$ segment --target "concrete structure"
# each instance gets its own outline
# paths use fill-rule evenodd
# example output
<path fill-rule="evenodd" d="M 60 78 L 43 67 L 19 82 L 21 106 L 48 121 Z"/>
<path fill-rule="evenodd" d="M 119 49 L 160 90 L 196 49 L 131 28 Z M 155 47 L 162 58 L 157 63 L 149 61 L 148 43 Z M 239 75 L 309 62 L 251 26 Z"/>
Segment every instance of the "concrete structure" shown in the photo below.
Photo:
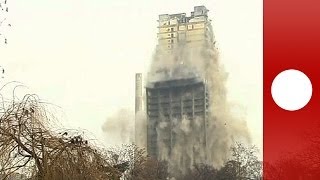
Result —
<path fill-rule="evenodd" d="M 143 110 L 142 107 L 143 109 L 143 92 L 142 77 L 142 73 L 136 73 L 135 78 L 135 113 L 136 113 Z"/>
<path fill-rule="evenodd" d="M 163 77 L 148 83 L 146 89 L 147 136 L 147 151 L 150 156 L 159 158 L 163 147 L 169 158 L 171 155 L 171 151 L 178 141 L 177 137 L 187 139 L 184 135 L 179 134 L 174 130 L 176 122 L 180 122 L 184 119 L 191 121 L 197 120 L 200 124 L 200 130 L 193 134 L 197 140 L 196 144 L 192 145 L 194 149 L 192 150 L 193 162 L 196 159 L 206 159 L 207 141 L 207 130 L 208 122 L 207 122 L 209 102 L 206 80 L 198 77 L 198 72 L 194 72 L 192 64 L 184 65 L 184 53 L 188 51 L 212 46 L 214 37 L 212 32 L 211 23 L 208 17 L 208 9 L 204 6 L 196 6 L 190 16 L 186 16 L 186 13 L 174 14 L 165 14 L 159 15 L 157 55 L 156 61 L 175 61 L 171 67 L 160 67 L 155 73 L 157 77 Z M 158 128 L 162 121 L 167 125 L 160 132 Z M 196 156 L 202 156 L 199 158 Z"/>
<path fill-rule="evenodd" d="M 146 128 L 144 106 L 145 91 L 143 91 L 143 78 L 142 73 L 136 73 L 135 78 L 135 118 L 133 135 L 130 137 L 135 138 L 130 142 L 134 142 L 137 146 L 142 148 L 146 148 Z"/>
<path fill-rule="evenodd" d="M 173 131 L 173 121 L 176 120 L 181 121 L 182 117 L 192 121 L 196 118 L 199 118 L 201 123 L 201 133 L 197 134 L 202 144 L 201 143 L 202 150 L 206 150 L 206 128 L 208 112 L 207 110 L 209 105 L 207 88 L 205 83 L 203 80 L 195 78 L 189 78 L 187 79 L 180 79 L 151 83 L 146 89 L 147 95 L 147 115 L 148 119 L 147 136 L 147 148 L 149 156 L 158 157 L 158 145 L 157 141 L 160 139 L 164 142 L 166 147 L 161 147 L 168 149 L 170 154 L 176 142 L 176 138 L 177 134 Z M 161 121 L 166 121 L 169 125 L 165 133 L 165 137 L 159 137 L 156 129 Z"/>
<path fill-rule="evenodd" d="M 210 23 L 211 23 L 207 15 L 209 10 L 204 6 L 196 6 L 192 12 L 190 17 L 186 16 L 186 13 L 174 14 L 165 14 L 159 15 L 158 26 L 158 50 L 167 51 L 169 54 L 180 46 L 199 47 L 203 45 L 211 43 L 213 40 L 212 31 Z"/>

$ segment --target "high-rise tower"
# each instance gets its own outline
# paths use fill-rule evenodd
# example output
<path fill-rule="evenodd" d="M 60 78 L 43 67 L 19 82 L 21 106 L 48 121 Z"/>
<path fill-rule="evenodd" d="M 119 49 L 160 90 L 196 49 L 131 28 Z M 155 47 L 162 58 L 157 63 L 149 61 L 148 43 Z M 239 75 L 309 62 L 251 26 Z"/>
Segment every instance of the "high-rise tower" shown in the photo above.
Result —
<path fill-rule="evenodd" d="M 199 63 L 203 60 L 200 57 L 203 49 L 207 49 L 213 46 L 213 35 L 210 21 L 208 18 L 208 9 L 204 6 L 196 6 L 189 17 L 186 13 L 174 14 L 165 14 L 159 15 L 158 36 L 158 43 L 155 57 L 146 90 L 147 135 L 147 151 L 150 156 L 156 157 L 162 160 L 168 160 L 173 156 L 177 157 L 179 151 L 178 164 L 188 167 L 194 163 L 203 163 L 206 161 L 207 141 L 207 122 L 209 102 L 209 95 L 205 78 L 197 68 L 194 62 Z M 183 146 L 188 146 L 188 151 L 184 151 Z M 193 58 L 199 58 L 198 62 Z"/>
<path fill-rule="evenodd" d="M 199 47 L 208 42 L 212 41 L 211 37 L 212 31 L 210 24 L 210 20 L 208 18 L 208 9 L 204 6 L 195 6 L 193 12 L 191 12 L 191 16 L 186 16 L 186 13 L 172 14 L 163 14 L 159 15 L 158 26 L 158 48 L 163 50 L 167 50 L 167 52 L 171 52 L 175 49 L 181 46 L 185 45 L 189 47 Z"/>

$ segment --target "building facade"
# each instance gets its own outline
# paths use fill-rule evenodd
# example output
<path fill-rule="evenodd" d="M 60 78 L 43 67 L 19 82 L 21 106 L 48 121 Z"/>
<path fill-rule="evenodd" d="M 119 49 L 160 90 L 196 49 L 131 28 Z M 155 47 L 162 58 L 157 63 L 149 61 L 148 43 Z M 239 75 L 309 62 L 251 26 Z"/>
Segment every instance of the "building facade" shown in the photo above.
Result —
<path fill-rule="evenodd" d="M 169 53 L 182 46 L 193 47 L 195 48 L 203 46 L 204 44 L 208 44 L 213 41 L 212 30 L 210 23 L 212 22 L 208 18 L 208 9 L 204 6 L 195 6 L 193 12 L 191 12 L 191 16 L 186 16 L 186 13 L 172 14 L 165 14 L 159 15 L 158 24 L 158 49 L 161 50 L 166 51 Z"/>
<path fill-rule="evenodd" d="M 206 87 L 205 81 L 195 78 L 188 78 L 186 79 L 179 79 L 156 82 L 151 84 L 146 88 L 147 100 L 147 120 L 148 124 L 147 129 L 147 146 L 148 154 L 153 157 L 159 157 L 159 151 L 163 148 L 168 150 L 168 155 L 170 156 L 173 148 L 176 144 L 177 138 L 181 138 L 181 134 L 173 129 L 176 125 L 184 119 L 187 121 L 192 121 L 196 119 L 200 122 L 199 127 L 201 130 L 194 134 L 199 140 L 195 146 L 201 149 L 194 149 L 194 157 L 206 150 L 206 130 L 209 101 L 208 102 L 209 96 Z M 158 129 L 160 124 L 164 122 L 167 124 L 160 134 Z M 161 141 L 162 146 L 159 146 L 159 141 Z"/>
<path fill-rule="evenodd" d="M 185 143 L 180 142 L 188 142 L 190 137 L 187 133 L 177 130 L 177 126 L 180 126 L 182 121 L 186 122 L 191 126 L 191 131 L 196 131 L 192 135 L 192 152 L 179 157 L 179 161 L 184 161 L 184 164 L 191 164 L 198 159 L 203 159 L 196 163 L 202 162 L 206 159 L 207 143 L 207 122 L 209 102 L 209 94 L 207 90 L 207 84 L 205 80 L 202 76 L 198 76 L 198 72 L 193 70 L 192 63 L 187 65 L 182 61 L 185 61 L 184 55 L 187 51 L 191 51 L 212 45 L 213 39 L 213 35 L 211 26 L 211 22 L 208 18 L 208 9 L 204 6 L 196 6 L 189 17 L 186 13 L 172 14 L 165 14 L 159 15 L 158 23 L 158 33 L 157 58 L 155 61 L 167 61 L 179 61 L 176 63 L 166 62 L 167 66 L 159 67 L 155 73 L 159 78 L 161 73 L 166 75 L 153 81 L 147 83 L 146 92 L 147 133 L 147 151 L 150 156 L 162 159 L 167 159 L 173 154 L 173 149 L 179 145 L 183 147 Z"/>

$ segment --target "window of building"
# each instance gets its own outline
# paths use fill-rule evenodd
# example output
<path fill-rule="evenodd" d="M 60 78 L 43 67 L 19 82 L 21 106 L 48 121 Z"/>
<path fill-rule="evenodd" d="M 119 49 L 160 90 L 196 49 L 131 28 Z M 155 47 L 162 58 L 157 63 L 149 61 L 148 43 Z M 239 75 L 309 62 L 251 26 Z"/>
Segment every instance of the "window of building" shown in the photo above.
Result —
<path fill-rule="evenodd" d="M 171 31 L 174 31 L 174 28 L 171 28 Z"/>
<path fill-rule="evenodd" d="M 185 26 L 179 26 L 179 30 L 185 30 Z"/>

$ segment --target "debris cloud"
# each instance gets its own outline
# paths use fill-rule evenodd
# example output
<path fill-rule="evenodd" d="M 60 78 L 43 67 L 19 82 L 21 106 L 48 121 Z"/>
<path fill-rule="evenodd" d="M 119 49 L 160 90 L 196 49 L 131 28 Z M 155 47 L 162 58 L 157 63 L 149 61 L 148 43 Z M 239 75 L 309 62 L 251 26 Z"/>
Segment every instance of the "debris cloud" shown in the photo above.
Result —
<path fill-rule="evenodd" d="M 158 139 L 159 159 L 169 161 L 171 171 L 183 173 L 192 168 L 195 163 L 205 163 L 213 166 L 219 168 L 228 160 L 230 147 L 237 141 L 250 143 L 250 136 L 245 120 L 232 113 L 232 107 L 227 98 L 227 94 L 226 83 L 228 75 L 220 61 L 219 53 L 215 45 L 215 41 L 209 38 L 213 36 L 208 36 L 207 42 L 196 46 L 191 46 L 177 43 L 177 47 L 170 53 L 158 46 L 151 64 L 150 71 L 147 78 L 147 83 L 192 77 L 197 77 L 202 79 L 206 82 L 209 93 L 209 113 L 207 131 L 207 149 L 203 149 L 199 144 L 203 142 L 204 137 L 200 137 L 202 129 L 198 119 L 187 120 L 186 118 L 170 120 L 174 122 L 172 129 L 177 135 L 177 139 L 170 154 L 168 148 L 165 143 L 167 128 L 171 128 L 168 124 L 169 120 L 164 119 L 158 124 L 157 128 Z"/>

